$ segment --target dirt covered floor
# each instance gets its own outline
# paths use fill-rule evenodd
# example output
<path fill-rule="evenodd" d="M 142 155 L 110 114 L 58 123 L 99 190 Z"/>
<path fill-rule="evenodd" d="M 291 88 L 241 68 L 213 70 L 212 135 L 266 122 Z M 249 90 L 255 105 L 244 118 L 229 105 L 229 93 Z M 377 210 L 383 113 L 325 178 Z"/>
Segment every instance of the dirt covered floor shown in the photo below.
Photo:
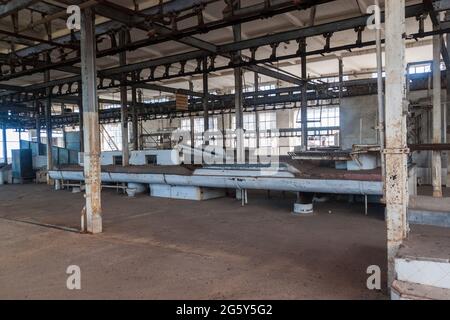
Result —
<path fill-rule="evenodd" d="M 103 192 L 104 233 L 95 236 L 46 227 L 42 224 L 79 228 L 80 214 L 83 204 L 83 193 L 74 194 L 68 191 L 54 191 L 46 185 L 24 185 L 0 186 L 0 299 L 41 299 L 57 298 L 66 299 L 342 299 L 386 299 L 385 292 L 370 291 L 366 288 L 367 268 L 372 265 L 380 265 L 385 283 L 386 249 L 386 234 L 382 208 L 374 206 L 369 207 L 369 215 L 365 217 L 363 204 L 333 201 L 316 205 L 316 216 L 300 217 L 290 214 L 296 198 L 273 192 L 270 200 L 265 193 L 249 193 L 249 204 L 244 208 L 232 197 L 200 202 L 160 199 L 142 195 L 136 198 L 128 198 L 111 190 Z M 66 269 L 72 265 L 80 266 L 82 290 L 68 291 Z"/>

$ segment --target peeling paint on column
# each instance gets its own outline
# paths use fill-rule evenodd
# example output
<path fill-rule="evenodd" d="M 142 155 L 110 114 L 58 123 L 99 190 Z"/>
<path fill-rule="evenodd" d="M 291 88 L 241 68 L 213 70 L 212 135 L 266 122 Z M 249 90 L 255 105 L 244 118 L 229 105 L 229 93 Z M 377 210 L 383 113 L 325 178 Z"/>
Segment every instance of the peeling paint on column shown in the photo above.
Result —
<path fill-rule="evenodd" d="M 101 185 L 100 146 L 100 135 L 96 81 L 96 71 L 94 21 L 95 15 L 89 7 L 88 9 L 83 10 L 82 17 L 81 44 L 82 68 L 82 85 L 83 107 L 84 141 L 84 172 L 86 187 L 85 199 L 86 197 L 85 214 L 86 220 L 84 225 L 86 226 L 86 232 L 94 234 L 102 232 Z"/>
<path fill-rule="evenodd" d="M 406 78 L 405 41 L 404 36 L 406 31 L 405 22 L 405 0 L 387 0 L 385 9 L 386 15 L 386 112 L 386 143 L 385 156 L 386 173 L 385 177 L 386 193 L 386 216 L 388 260 L 388 287 L 390 287 L 395 279 L 395 258 L 399 248 L 408 233 L 407 211 L 408 199 L 408 177 L 407 158 L 409 151 L 407 147 L 407 139 L 406 116 L 408 108 L 408 103 L 406 99 Z"/>

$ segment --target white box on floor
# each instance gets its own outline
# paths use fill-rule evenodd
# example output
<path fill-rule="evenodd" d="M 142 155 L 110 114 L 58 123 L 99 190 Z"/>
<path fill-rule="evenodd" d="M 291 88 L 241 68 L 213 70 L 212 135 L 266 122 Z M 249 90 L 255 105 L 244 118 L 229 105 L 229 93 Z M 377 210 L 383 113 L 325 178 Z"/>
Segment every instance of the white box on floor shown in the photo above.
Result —
<path fill-rule="evenodd" d="M 168 198 L 172 199 L 191 200 L 200 201 L 218 198 L 225 196 L 225 190 L 221 189 L 206 188 L 191 186 L 182 186 L 160 185 L 150 185 L 150 195 L 153 197 Z"/>

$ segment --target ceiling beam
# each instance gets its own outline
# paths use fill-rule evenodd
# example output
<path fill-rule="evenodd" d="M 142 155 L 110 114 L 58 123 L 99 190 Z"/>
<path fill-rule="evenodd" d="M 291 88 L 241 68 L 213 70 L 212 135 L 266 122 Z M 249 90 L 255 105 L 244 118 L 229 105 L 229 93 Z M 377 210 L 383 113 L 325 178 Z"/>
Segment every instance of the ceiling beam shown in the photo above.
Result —
<path fill-rule="evenodd" d="M 3 4 L 0 5 L 0 19 L 27 7 L 37 2 L 39 2 L 39 0 L 16 0 L 12 1 L 8 1 L 7 3 Z"/>

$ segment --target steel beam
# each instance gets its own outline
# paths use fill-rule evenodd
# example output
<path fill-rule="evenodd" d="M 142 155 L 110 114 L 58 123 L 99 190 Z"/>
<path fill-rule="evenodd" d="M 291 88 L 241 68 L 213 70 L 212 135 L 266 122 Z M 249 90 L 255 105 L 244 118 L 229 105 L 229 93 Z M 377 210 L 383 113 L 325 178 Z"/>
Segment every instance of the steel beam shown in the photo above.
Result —
<path fill-rule="evenodd" d="M 405 21 L 405 0 L 386 0 L 385 6 L 386 16 L 385 30 L 386 38 L 386 147 L 385 151 L 386 157 L 386 175 L 385 179 L 386 191 L 387 248 L 388 252 L 388 289 L 396 278 L 395 269 L 395 258 L 399 248 L 408 233 L 407 211 L 408 201 L 407 139 L 406 116 L 408 105 L 406 98 L 406 89 L 405 72 L 406 68 L 405 55 L 405 41 L 404 36 L 406 32 Z"/>
<path fill-rule="evenodd" d="M 96 83 L 96 64 L 95 51 L 96 47 L 95 36 L 95 14 L 91 8 L 87 8 L 82 11 L 81 45 L 83 109 L 84 135 L 84 173 L 86 184 L 86 204 L 82 221 L 82 230 L 94 234 L 102 232 L 102 227 L 101 186 L 100 147 L 100 137 Z"/>
<path fill-rule="evenodd" d="M 341 31 L 366 26 L 368 15 L 357 17 L 335 22 L 295 30 L 256 38 L 248 40 L 226 44 L 218 47 L 218 53 L 222 55 L 276 43 L 280 43 L 323 34 L 329 32 Z M 143 68 L 148 68 L 167 65 L 183 61 L 201 59 L 211 54 L 209 51 L 200 50 L 162 58 L 133 64 L 122 67 L 106 69 L 100 72 L 100 76 L 105 78 L 109 76 L 136 71 Z M 307 52 L 308 55 L 318 54 L 326 52 L 332 52 L 336 50 L 349 50 L 359 46 L 375 44 L 369 41 L 360 45 L 356 44 L 348 46 L 332 48 L 327 51 L 322 49 L 318 51 Z M 414 17 L 426 11 L 423 5 L 414 5 L 406 8 L 407 17 Z M 11 75 L 4 76 L 3 79 L 8 79 L 43 70 L 40 67 L 39 70 L 28 70 Z M 126 50 L 126 48 L 114 48 L 113 52 L 118 52 L 122 50 Z M 59 65 L 58 63 L 48 66 L 49 69 Z M 226 66 L 221 68 L 215 68 L 216 71 L 226 69 Z M 296 57 L 295 56 L 284 56 L 283 59 Z M 259 73 L 264 74 L 265 70 L 258 70 Z M 247 63 L 255 66 L 258 62 Z M 174 75 L 170 77 L 182 76 L 186 75 Z M 144 45 L 144 43 L 134 48 L 134 49 Z M 295 78 L 294 83 L 299 81 Z M 72 62 L 77 63 L 76 59 Z"/>
<path fill-rule="evenodd" d="M 15 0 L 13 1 L 9 1 L 4 4 L 0 5 L 0 19 L 5 17 L 29 6 L 33 4 L 34 3 L 39 2 L 39 0 Z"/>

